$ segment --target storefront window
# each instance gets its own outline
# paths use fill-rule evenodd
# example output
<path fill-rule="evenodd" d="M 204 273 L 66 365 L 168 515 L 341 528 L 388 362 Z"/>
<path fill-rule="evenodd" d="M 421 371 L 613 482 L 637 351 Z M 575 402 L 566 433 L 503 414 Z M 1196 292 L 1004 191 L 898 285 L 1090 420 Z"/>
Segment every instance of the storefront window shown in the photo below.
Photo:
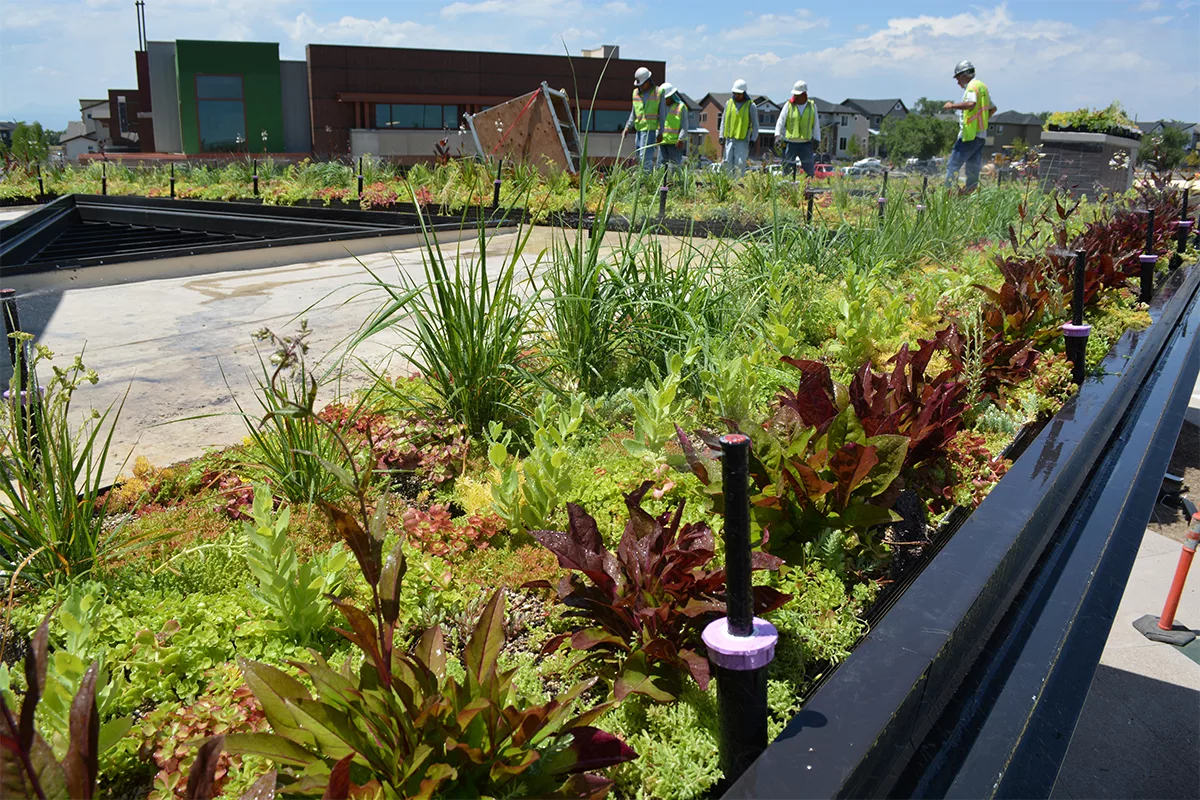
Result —
<path fill-rule="evenodd" d="M 201 150 L 205 152 L 228 152 L 236 150 L 246 144 L 245 114 L 241 76 L 213 75 L 196 75 L 197 108 Z"/>
<path fill-rule="evenodd" d="M 388 104 L 375 104 L 375 128 L 382 128 L 429 130 L 452 130 L 458 128 L 458 105 Z"/>

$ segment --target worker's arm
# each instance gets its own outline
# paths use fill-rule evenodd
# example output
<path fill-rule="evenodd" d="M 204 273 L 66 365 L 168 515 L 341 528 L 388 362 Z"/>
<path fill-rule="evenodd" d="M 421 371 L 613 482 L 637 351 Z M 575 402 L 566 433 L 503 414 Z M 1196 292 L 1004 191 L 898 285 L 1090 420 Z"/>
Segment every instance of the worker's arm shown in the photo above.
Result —
<path fill-rule="evenodd" d="M 819 144 L 821 140 L 821 127 L 819 114 L 814 105 L 814 132 L 812 142 L 813 140 L 814 145 Z"/>
<path fill-rule="evenodd" d="M 785 103 L 781 110 L 775 126 L 775 137 L 777 142 L 784 140 L 786 129 L 786 119 L 788 111 L 787 103 Z"/>
<path fill-rule="evenodd" d="M 668 108 L 668 104 L 665 98 L 660 98 L 658 109 L 657 141 L 661 142 L 665 125 Z"/>
<path fill-rule="evenodd" d="M 632 107 L 624 129 L 626 133 L 632 132 L 634 124 L 635 118 L 635 113 Z"/>
<path fill-rule="evenodd" d="M 676 147 L 683 148 L 688 140 L 688 132 L 690 128 L 689 121 L 689 111 L 685 105 L 681 110 L 680 123 L 680 137 Z"/>
<path fill-rule="evenodd" d="M 748 141 L 752 143 L 756 142 L 758 136 L 759 120 L 759 115 L 757 105 L 750 101 L 749 122 L 749 137 Z"/>
<path fill-rule="evenodd" d="M 978 103 L 978 99 L 975 92 L 971 91 L 964 94 L 964 100 L 958 103 L 948 102 L 943 106 L 947 110 L 961 110 L 965 111 L 974 109 Z"/>

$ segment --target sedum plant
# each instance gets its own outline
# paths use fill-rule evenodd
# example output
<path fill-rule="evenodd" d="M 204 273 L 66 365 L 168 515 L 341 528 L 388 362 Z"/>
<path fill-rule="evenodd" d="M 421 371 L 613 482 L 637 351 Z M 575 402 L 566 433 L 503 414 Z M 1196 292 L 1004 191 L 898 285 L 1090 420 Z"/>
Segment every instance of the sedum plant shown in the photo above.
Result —
<path fill-rule="evenodd" d="M 268 609 L 273 618 L 275 628 L 300 645 L 308 644 L 326 625 L 330 610 L 323 600 L 326 595 L 339 591 L 349 555 L 338 543 L 327 553 L 301 563 L 287 534 L 291 510 L 284 506 L 276 515 L 270 490 L 261 484 L 255 488 L 251 521 L 241 523 L 246 542 L 245 554 L 247 566 L 259 584 L 250 593 Z"/>
<path fill-rule="evenodd" d="M 710 680 L 709 665 L 699 638 L 705 624 L 725 612 L 725 569 L 710 567 L 715 554 L 715 538 L 706 523 L 681 524 L 683 504 L 655 519 L 640 504 L 654 482 L 648 481 L 625 497 L 629 518 L 615 555 L 605 547 L 595 520 L 576 504 L 568 504 L 568 531 L 531 531 L 534 537 L 555 554 L 561 567 L 573 571 L 561 579 L 557 589 L 559 599 L 572 610 L 567 613 L 583 622 L 577 630 L 557 635 L 546 644 L 543 652 L 552 652 L 568 641 L 573 649 L 583 652 L 589 667 L 613 680 L 613 695 L 618 701 L 631 694 L 641 694 L 662 702 L 672 701 L 682 691 L 684 675 L 690 675 L 703 690 Z M 755 613 L 762 614 L 775 609 L 791 598 L 769 587 L 754 586 Z M 774 570 L 781 562 L 763 553 L 754 553 L 754 567 Z M 530 587 L 550 588 L 546 581 L 527 583 Z"/>

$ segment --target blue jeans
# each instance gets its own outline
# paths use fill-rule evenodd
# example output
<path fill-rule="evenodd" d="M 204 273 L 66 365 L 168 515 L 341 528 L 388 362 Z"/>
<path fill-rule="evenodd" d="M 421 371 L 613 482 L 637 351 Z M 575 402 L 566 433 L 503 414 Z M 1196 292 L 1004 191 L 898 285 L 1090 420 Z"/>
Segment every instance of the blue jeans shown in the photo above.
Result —
<path fill-rule="evenodd" d="M 724 166 L 727 171 L 732 171 L 737 177 L 745 173 L 749 154 L 750 141 L 726 139 L 723 161 Z"/>
<path fill-rule="evenodd" d="M 657 165 L 659 150 L 657 143 L 657 129 L 647 131 L 636 131 L 634 140 L 635 146 L 634 160 L 645 170 L 653 170 Z"/>
<path fill-rule="evenodd" d="M 675 144 L 668 144 L 664 143 L 660 145 L 662 163 L 669 165 L 682 165 L 685 158 L 685 149 L 677 147 Z"/>
<path fill-rule="evenodd" d="M 978 185 L 982 162 L 982 153 L 985 143 L 985 137 L 978 136 L 970 142 L 964 142 L 960 139 L 956 140 L 949 157 L 945 182 L 948 188 L 957 183 L 958 171 L 965 166 L 966 176 L 966 190 L 971 191 Z"/>
<path fill-rule="evenodd" d="M 808 142 L 787 142 L 784 157 L 784 172 L 788 172 L 791 165 L 799 159 L 801 168 L 807 176 L 812 177 L 815 171 L 815 156 L 812 141 Z"/>

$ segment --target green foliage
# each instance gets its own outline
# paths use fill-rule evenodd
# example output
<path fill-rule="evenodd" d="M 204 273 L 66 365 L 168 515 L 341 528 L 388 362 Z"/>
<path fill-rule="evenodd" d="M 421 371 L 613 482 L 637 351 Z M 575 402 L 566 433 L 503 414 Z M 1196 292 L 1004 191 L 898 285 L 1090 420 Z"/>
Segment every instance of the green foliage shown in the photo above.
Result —
<path fill-rule="evenodd" d="M 72 414 L 71 403 L 75 391 L 84 383 L 97 383 L 98 377 L 77 357 L 67 369 L 50 364 L 54 376 L 43 385 L 36 379 L 40 365 L 51 360 L 54 353 L 39 344 L 32 360 L 25 357 L 29 334 L 16 333 L 18 364 L 10 384 L 10 398 L 0 403 L 0 511 L 0 576 L 5 584 L 20 578 L 37 586 L 48 586 L 89 573 L 103 557 L 130 550 L 136 543 L 122 541 L 118 530 L 105 530 L 104 472 L 120 407 L 100 413 L 93 410 L 80 426 Z M 28 364 L 29 383 L 22 385 L 23 365 Z"/>
<path fill-rule="evenodd" d="M 12 132 L 9 153 L 10 157 L 27 170 L 38 164 L 43 164 L 48 160 L 50 143 L 48 135 L 40 123 L 35 121 L 31 124 L 24 122 L 19 122 Z"/>
<path fill-rule="evenodd" d="M 927 159 L 947 152 L 957 137 L 957 124 L 954 120 L 943 119 L 923 113 L 913 113 L 899 119 L 891 117 L 884 120 L 880 135 L 882 144 L 891 159 L 896 160 L 912 157 Z"/>
<path fill-rule="evenodd" d="M 1138 159 L 1139 163 L 1150 163 L 1159 170 L 1169 170 L 1177 168 L 1183 164 L 1186 154 L 1186 149 L 1190 142 L 1189 136 L 1180 128 L 1174 127 L 1168 124 L 1150 136 L 1149 141 L 1143 144 L 1139 152 Z"/>
<path fill-rule="evenodd" d="M 300 563 L 287 534 L 291 511 L 285 507 L 276 515 L 272 509 L 272 495 L 265 486 L 260 485 L 255 488 L 251 522 L 241 523 L 246 542 L 246 562 L 259 585 L 250 593 L 265 606 L 273 617 L 277 628 L 290 640 L 300 645 L 307 645 L 326 625 L 329 610 L 322 598 L 340 591 L 343 572 L 350 556 L 338 543 L 326 554 L 314 557 L 311 561 Z"/>
<path fill-rule="evenodd" d="M 691 364 L 699 351 L 693 347 L 687 354 L 673 353 L 668 360 L 668 371 L 665 377 L 656 383 L 649 379 L 645 380 L 642 393 L 628 392 L 634 411 L 633 435 L 631 439 L 622 440 L 622 444 L 629 453 L 653 462 L 660 457 L 665 443 L 674 433 L 674 421 L 679 415 L 682 405 L 677 396 L 683 377 L 683 368 Z"/>
<path fill-rule="evenodd" d="M 1102 109 L 1081 108 L 1073 111 L 1060 111 L 1051 113 L 1045 121 L 1045 128 L 1052 131 L 1057 130 L 1108 133 L 1118 135 L 1141 134 L 1135 122 L 1129 118 L 1118 101 L 1114 102 Z"/>

